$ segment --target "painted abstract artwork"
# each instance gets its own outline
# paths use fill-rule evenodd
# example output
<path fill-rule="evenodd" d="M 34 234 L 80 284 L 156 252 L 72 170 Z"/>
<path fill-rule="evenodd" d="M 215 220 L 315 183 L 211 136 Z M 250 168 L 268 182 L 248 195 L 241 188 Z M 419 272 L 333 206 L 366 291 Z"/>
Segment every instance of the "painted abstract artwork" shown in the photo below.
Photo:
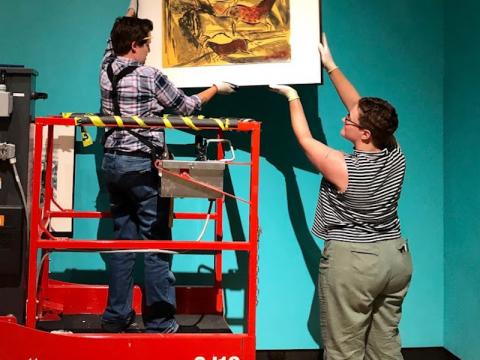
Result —
<path fill-rule="evenodd" d="M 177 87 L 184 88 L 208 87 L 218 81 L 226 81 L 241 86 L 267 85 L 271 83 L 294 84 L 315 84 L 321 82 L 321 64 L 317 46 L 320 39 L 321 17 L 319 0 L 139 0 L 139 17 L 151 19 L 154 24 L 150 49 L 146 64 L 160 69 Z"/>
<path fill-rule="evenodd" d="M 163 10 L 163 68 L 176 67 L 200 66 L 289 61 L 291 57 L 290 36 L 290 15 L 289 0 L 165 0 Z"/>

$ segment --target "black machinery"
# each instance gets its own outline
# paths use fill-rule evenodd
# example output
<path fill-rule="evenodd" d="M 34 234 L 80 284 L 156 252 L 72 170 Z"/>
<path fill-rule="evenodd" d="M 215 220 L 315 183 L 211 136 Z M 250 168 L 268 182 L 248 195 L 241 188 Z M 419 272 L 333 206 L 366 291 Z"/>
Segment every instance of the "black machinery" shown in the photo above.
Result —
<path fill-rule="evenodd" d="M 19 66 L 0 66 L 0 300 L 0 314 L 13 314 L 21 324 L 25 320 L 25 303 L 18 299 L 26 299 L 27 273 L 27 248 L 29 232 L 28 221 L 28 196 L 30 188 L 29 177 L 32 160 L 33 138 L 30 134 L 31 124 L 34 120 L 34 101 L 38 99 L 47 99 L 47 94 L 35 92 L 36 71 Z"/>

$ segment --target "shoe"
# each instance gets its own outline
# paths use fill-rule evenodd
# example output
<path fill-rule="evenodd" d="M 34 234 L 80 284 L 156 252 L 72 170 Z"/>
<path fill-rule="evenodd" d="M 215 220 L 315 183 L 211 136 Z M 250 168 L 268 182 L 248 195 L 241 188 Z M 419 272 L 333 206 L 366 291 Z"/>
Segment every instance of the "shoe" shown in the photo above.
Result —
<path fill-rule="evenodd" d="M 154 333 L 171 334 L 176 333 L 178 332 L 180 327 L 178 323 L 175 320 L 169 327 L 162 329 L 148 329 L 144 332 L 149 333 Z"/>
<path fill-rule="evenodd" d="M 144 329 L 135 321 L 131 323 L 124 329 L 125 334 L 126 333 L 140 333 L 144 332 Z"/>
<path fill-rule="evenodd" d="M 179 329 L 179 324 L 175 321 L 172 325 L 162 331 L 162 333 L 168 334 L 169 333 L 177 333 Z"/>
<path fill-rule="evenodd" d="M 101 327 L 104 332 L 113 333 L 119 333 L 123 332 L 130 333 L 139 333 L 144 331 L 140 326 L 135 320 L 135 313 L 132 313 L 127 322 L 128 323 L 118 322 L 113 322 L 102 320 Z"/>

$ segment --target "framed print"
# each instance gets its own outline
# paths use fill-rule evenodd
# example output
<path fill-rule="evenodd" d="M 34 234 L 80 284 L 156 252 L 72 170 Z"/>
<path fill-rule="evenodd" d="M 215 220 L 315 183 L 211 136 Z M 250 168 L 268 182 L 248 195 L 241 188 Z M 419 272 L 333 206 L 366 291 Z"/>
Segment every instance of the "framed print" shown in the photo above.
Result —
<path fill-rule="evenodd" d="M 317 0 L 139 0 L 139 17 L 151 19 L 154 23 L 151 51 L 147 59 L 147 65 L 161 69 L 177 87 L 207 87 L 218 81 L 226 81 L 239 85 L 266 85 L 272 83 L 295 84 L 321 83 L 321 64 L 317 46 L 320 39 L 320 6 Z"/>
<path fill-rule="evenodd" d="M 53 161 L 52 178 L 53 196 L 58 204 L 64 209 L 73 209 L 74 171 L 74 157 L 75 127 L 71 126 L 55 126 L 53 141 Z M 70 232 L 73 230 L 72 223 L 72 218 L 52 218 L 50 225 L 51 230 L 57 232 Z M 48 130 L 45 126 L 43 134 L 43 156 L 44 158 L 43 163 L 45 163 L 46 145 Z M 42 170 L 42 178 L 45 178 L 45 167 Z M 51 209 L 58 210 L 54 204 Z"/>

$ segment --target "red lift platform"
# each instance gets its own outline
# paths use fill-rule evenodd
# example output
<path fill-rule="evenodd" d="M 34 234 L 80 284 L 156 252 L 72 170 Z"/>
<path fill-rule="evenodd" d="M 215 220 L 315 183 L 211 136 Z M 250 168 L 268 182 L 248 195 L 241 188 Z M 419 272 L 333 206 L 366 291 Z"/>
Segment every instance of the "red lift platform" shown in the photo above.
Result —
<path fill-rule="evenodd" d="M 27 298 L 18 301 L 25 301 L 27 319 L 17 319 L 11 315 L 0 316 L 0 359 L 54 360 L 59 359 L 164 359 L 187 360 L 255 360 L 255 331 L 257 292 L 257 259 L 259 230 L 258 217 L 258 188 L 260 144 L 260 123 L 249 119 L 206 118 L 202 116 L 185 117 L 174 115 L 143 118 L 135 117 L 104 117 L 70 114 L 64 117 L 57 116 L 36 118 L 30 218 L 30 238 L 28 260 L 28 281 Z M 227 240 L 223 239 L 223 220 L 224 198 L 225 193 L 215 199 L 215 206 L 212 213 L 173 213 L 175 221 L 215 221 L 213 239 L 201 241 L 189 240 L 127 240 L 75 239 L 54 236 L 49 230 L 49 222 L 54 218 L 100 219 L 110 217 L 108 212 L 67 210 L 62 208 L 54 198 L 52 185 L 54 128 L 59 125 L 110 127 L 115 126 L 188 129 L 198 131 L 215 130 L 217 138 L 222 138 L 225 131 L 243 132 L 250 135 L 250 162 L 225 161 L 228 166 L 250 166 L 250 186 L 247 204 L 249 211 L 248 239 L 244 241 Z M 100 329 L 100 317 L 105 307 L 108 289 L 106 285 L 95 285 L 61 282 L 50 277 L 48 256 L 53 252 L 69 251 L 94 252 L 109 250 L 145 250 L 150 249 L 214 254 L 213 286 L 199 286 L 177 287 L 177 321 L 192 332 L 171 334 L 128 333 L 114 334 L 102 333 Z M 245 285 L 246 297 L 246 331 L 239 334 L 232 333 L 224 317 L 224 301 L 222 283 L 222 254 L 226 251 L 238 251 L 248 253 L 248 277 Z M 140 288 L 135 285 L 133 305 L 137 314 L 141 315 L 142 294 Z M 223 142 L 218 142 L 217 147 L 217 160 L 223 159 Z M 47 129 L 46 150 L 42 146 L 45 127 Z M 46 156 L 42 167 L 42 155 Z M 42 170 L 45 175 L 42 182 Z"/>

